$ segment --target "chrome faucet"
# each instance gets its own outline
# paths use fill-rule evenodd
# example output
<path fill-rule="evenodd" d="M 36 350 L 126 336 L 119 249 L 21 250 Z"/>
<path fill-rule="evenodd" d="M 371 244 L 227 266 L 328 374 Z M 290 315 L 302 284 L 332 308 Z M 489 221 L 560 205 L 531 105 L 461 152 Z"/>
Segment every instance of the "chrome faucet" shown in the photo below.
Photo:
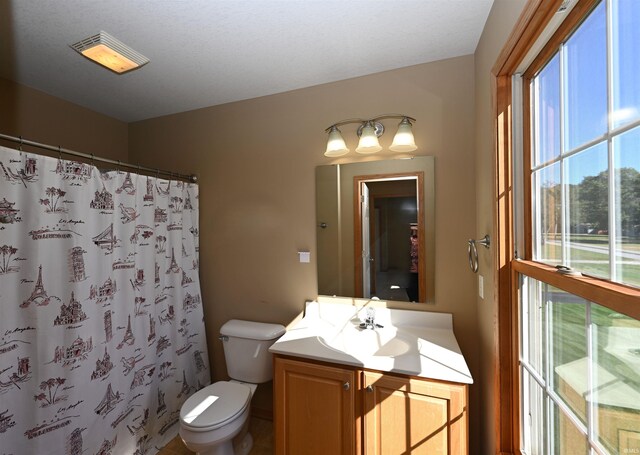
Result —
<path fill-rule="evenodd" d="M 370 307 L 366 309 L 366 317 L 365 322 L 362 322 L 359 326 L 359 328 L 364 329 L 368 329 L 383 328 L 383 326 L 375 322 L 375 309 Z"/>

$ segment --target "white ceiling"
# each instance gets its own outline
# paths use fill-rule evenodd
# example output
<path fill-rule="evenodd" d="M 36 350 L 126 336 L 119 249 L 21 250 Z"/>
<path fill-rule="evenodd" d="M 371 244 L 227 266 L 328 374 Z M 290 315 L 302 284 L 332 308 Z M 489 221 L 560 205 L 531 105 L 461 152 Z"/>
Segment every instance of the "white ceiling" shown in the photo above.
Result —
<path fill-rule="evenodd" d="M 0 76 L 37 89 L 123 121 L 128 122 L 287 91 L 442 59 L 474 53 L 493 0 L 10 0 L 0 0 Z M 104 30 L 150 59 L 150 63 L 138 70 L 122 75 L 117 75 L 87 60 L 68 46 L 95 33 Z"/>

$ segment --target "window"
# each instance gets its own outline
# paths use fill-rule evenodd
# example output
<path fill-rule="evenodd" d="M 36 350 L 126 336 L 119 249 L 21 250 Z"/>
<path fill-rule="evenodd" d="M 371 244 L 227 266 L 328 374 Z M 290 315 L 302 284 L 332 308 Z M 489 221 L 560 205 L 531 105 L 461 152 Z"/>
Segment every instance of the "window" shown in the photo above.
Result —
<path fill-rule="evenodd" d="M 523 236 L 527 245 L 524 261 L 514 261 L 513 267 L 519 274 L 519 362 L 517 366 L 520 401 L 520 450 L 527 454 L 640 453 L 640 323 L 636 318 L 640 309 L 640 159 L 640 2 L 633 0 L 583 1 L 582 0 L 540 53 L 523 75 L 523 103 L 528 121 L 524 126 L 525 145 L 525 184 L 531 209 Z M 584 280 L 552 270 L 558 264 L 589 277 Z"/>
<path fill-rule="evenodd" d="M 591 13 L 580 26 L 560 47 L 553 57 L 530 81 L 533 141 L 532 148 L 532 189 L 535 217 L 534 222 L 533 259 L 554 264 L 562 264 L 605 279 L 640 286 L 640 107 L 640 84 L 620 68 L 628 68 L 627 59 L 634 60 L 640 73 L 640 54 L 631 46 L 640 41 L 640 28 L 632 29 L 623 36 L 612 34 L 610 59 L 607 54 L 607 25 L 606 4 L 603 0 Z M 612 14 L 624 15 L 627 24 L 634 16 L 640 25 L 640 4 L 627 0 L 612 1 Z M 617 24 L 622 21 L 617 16 L 610 23 Z"/>
<path fill-rule="evenodd" d="M 522 401 L 522 452 L 530 454 L 588 454 L 591 447 L 599 453 L 624 454 L 640 452 L 640 429 L 640 325 L 638 321 L 534 279 L 523 276 L 521 287 L 523 293 L 522 344 L 520 369 Z"/>

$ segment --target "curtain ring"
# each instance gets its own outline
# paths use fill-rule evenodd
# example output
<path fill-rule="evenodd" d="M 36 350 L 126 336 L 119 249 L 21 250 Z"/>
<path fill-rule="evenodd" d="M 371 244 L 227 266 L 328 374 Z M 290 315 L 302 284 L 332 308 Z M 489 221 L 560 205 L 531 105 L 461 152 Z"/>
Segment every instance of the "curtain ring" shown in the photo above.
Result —
<path fill-rule="evenodd" d="M 22 136 L 19 136 L 19 141 L 20 139 L 19 146 L 19 151 L 22 152 L 23 141 Z"/>
<path fill-rule="evenodd" d="M 157 168 L 156 173 L 156 179 L 159 179 L 159 168 Z"/>
<path fill-rule="evenodd" d="M 120 173 L 121 160 L 118 160 L 117 167 L 117 172 Z"/>
<path fill-rule="evenodd" d="M 138 172 L 139 176 L 141 172 L 141 166 L 139 162 L 138 164 Z"/>
<path fill-rule="evenodd" d="M 61 152 L 62 154 L 61 150 L 61 146 L 60 145 L 58 146 L 59 160 L 61 160 Z"/>
<path fill-rule="evenodd" d="M 90 165 L 93 166 L 94 166 L 94 155 L 92 152 L 91 157 Z"/>

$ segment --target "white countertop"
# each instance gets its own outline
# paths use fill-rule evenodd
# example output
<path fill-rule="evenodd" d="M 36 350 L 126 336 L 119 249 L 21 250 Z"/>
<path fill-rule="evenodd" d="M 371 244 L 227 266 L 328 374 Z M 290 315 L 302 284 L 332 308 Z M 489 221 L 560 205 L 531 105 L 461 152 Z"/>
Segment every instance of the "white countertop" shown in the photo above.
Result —
<path fill-rule="evenodd" d="M 304 317 L 291 325 L 286 332 L 269 350 L 273 353 L 335 363 L 382 371 L 460 383 L 474 383 L 454 335 L 451 314 L 381 308 L 376 308 L 376 322 L 384 328 L 360 330 L 358 326 L 365 316 L 365 309 L 346 304 L 308 302 Z"/>

